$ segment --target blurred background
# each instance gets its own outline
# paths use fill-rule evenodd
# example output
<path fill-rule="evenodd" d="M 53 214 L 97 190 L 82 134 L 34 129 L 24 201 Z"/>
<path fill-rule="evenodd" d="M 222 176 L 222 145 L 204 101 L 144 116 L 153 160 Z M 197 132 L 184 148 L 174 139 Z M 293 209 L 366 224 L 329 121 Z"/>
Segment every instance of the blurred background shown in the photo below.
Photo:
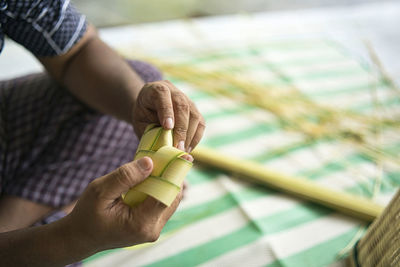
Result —
<path fill-rule="evenodd" d="M 100 37 L 125 57 L 148 61 L 160 68 L 165 76 L 193 100 L 208 122 L 202 145 L 226 154 L 253 161 L 285 174 L 304 177 L 328 188 L 363 196 L 385 206 L 400 186 L 400 71 L 399 49 L 400 1 L 364 0 L 126 0 L 71 0 L 79 10 L 100 29 Z M 196 167 L 189 172 L 187 196 L 165 228 L 161 240 L 153 245 L 101 252 L 85 260 L 84 267 L 109 266 L 237 266 L 334 267 L 345 266 L 345 257 L 366 229 L 366 223 L 248 182 L 218 170 Z M 7 78 L 42 70 L 41 66 L 34 57 L 9 39 L 0 58 L 0 78 Z"/>
<path fill-rule="evenodd" d="M 80 11 L 87 15 L 90 21 L 99 27 L 115 26 L 118 25 L 175 19 L 219 15 L 224 14 L 247 13 L 268 11 L 285 10 L 303 9 L 319 7 L 340 6 L 353 6 L 359 4 L 375 2 L 387 2 L 380 0 L 282 0 L 278 1 L 274 0 L 178 0 L 117 0 L 113 1 L 103 0 L 73 0 L 72 2 L 77 6 Z"/>

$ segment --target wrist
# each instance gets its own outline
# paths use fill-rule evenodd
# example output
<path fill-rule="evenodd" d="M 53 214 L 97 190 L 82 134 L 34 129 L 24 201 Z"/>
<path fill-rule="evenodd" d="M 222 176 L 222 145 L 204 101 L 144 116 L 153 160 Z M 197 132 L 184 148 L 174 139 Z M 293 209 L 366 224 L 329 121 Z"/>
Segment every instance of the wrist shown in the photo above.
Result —
<path fill-rule="evenodd" d="M 77 262 L 86 258 L 94 254 L 99 250 L 96 245 L 92 237 L 88 233 L 82 226 L 79 221 L 76 221 L 69 215 L 55 222 L 56 231 L 62 241 L 63 248 L 65 252 L 73 262 Z"/>

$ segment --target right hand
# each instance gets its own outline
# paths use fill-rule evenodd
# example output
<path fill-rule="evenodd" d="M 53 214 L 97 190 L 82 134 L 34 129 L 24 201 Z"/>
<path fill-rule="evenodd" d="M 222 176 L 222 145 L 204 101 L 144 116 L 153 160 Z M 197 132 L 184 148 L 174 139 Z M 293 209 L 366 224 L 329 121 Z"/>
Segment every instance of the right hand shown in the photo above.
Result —
<path fill-rule="evenodd" d="M 141 90 L 133 106 L 132 119 L 132 123 L 138 136 L 141 137 L 147 125 L 153 123 L 159 124 L 166 129 L 173 129 L 173 146 L 190 153 L 197 145 L 200 141 L 203 135 L 205 128 L 205 120 L 194 104 L 184 93 L 174 86 L 171 82 L 165 80 L 145 84 Z"/>
<path fill-rule="evenodd" d="M 116 170 L 106 175 L 91 182 L 80 198 L 71 214 L 67 216 L 74 231 L 79 233 L 90 248 L 99 251 L 107 249 L 130 246 L 147 242 L 153 242 L 157 240 L 164 225 L 175 211 L 182 197 L 182 190 L 170 207 L 168 207 L 151 197 L 147 197 L 145 201 L 133 208 L 122 202 L 121 194 L 126 192 L 131 188 L 141 182 L 149 176 L 154 165 L 149 157 L 144 158 L 125 164 Z"/>

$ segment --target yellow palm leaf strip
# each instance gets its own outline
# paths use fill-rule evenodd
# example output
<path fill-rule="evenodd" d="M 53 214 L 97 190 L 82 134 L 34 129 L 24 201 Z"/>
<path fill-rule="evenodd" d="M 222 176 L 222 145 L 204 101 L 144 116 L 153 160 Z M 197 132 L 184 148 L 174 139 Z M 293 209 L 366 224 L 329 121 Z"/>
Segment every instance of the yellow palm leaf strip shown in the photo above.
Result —
<path fill-rule="evenodd" d="M 206 147 L 199 146 L 192 152 L 197 161 L 230 172 L 237 174 L 244 178 L 249 178 L 254 181 L 276 189 L 314 202 L 336 210 L 343 213 L 368 222 L 373 220 L 382 212 L 383 207 L 367 199 L 356 196 L 350 194 L 329 189 L 304 178 L 298 177 L 294 177 L 278 172 L 269 169 L 262 165 L 252 161 L 244 160 L 227 155 Z"/>
<path fill-rule="evenodd" d="M 168 206 L 173 202 L 180 190 L 184 179 L 192 166 L 192 163 L 180 157 L 188 153 L 186 153 L 172 146 L 173 142 L 173 138 L 172 131 L 164 129 L 155 125 L 149 125 L 146 129 L 139 144 L 135 157 L 137 159 L 147 156 L 151 158 L 153 162 L 153 169 L 151 175 L 144 181 L 129 190 L 123 197 L 125 203 L 132 207 L 142 202 L 149 196 L 154 198 Z"/>

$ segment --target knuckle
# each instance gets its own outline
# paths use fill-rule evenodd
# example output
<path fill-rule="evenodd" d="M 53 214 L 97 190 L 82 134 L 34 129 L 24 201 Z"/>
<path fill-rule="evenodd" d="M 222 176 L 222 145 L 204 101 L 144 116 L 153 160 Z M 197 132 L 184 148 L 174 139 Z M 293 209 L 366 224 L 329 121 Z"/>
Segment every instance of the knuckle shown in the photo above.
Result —
<path fill-rule="evenodd" d="M 127 164 L 125 164 L 121 166 L 117 169 L 118 176 L 117 174 L 117 179 L 120 184 L 124 186 L 130 186 L 130 184 L 128 181 L 132 178 L 130 177 L 134 177 L 135 173 L 135 172 L 131 166 Z"/>
<path fill-rule="evenodd" d="M 103 193 L 101 189 L 101 184 L 99 180 L 100 179 L 96 179 L 89 183 L 89 184 L 87 188 L 88 192 L 96 197 L 98 197 L 102 195 Z"/>
<path fill-rule="evenodd" d="M 156 227 L 152 227 L 148 224 L 141 224 L 137 230 L 135 234 L 139 236 L 141 240 L 142 240 L 145 242 L 153 242 L 157 241 L 160 235 L 160 231 L 158 231 L 154 228 Z"/>
<path fill-rule="evenodd" d="M 168 80 L 167 81 L 166 79 L 162 81 L 164 82 L 171 85 L 173 84 Z"/>
<path fill-rule="evenodd" d="M 182 126 L 175 126 L 174 130 L 174 134 L 175 133 L 179 135 L 185 135 L 187 132 L 188 131 L 187 128 L 186 128 Z"/>
<path fill-rule="evenodd" d="M 185 112 L 189 111 L 189 105 L 187 103 L 183 102 L 176 102 L 176 110 L 180 112 Z"/>
<path fill-rule="evenodd" d="M 160 236 L 160 233 L 159 232 L 155 232 L 153 231 L 152 233 L 147 236 L 147 241 L 150 242 L 154 242 L 158 240 Z"/>
<path fill-rule="evenodd" d="M 183 110 L 188 111 L 190 108 L 190 102 L 189 104 L 188 100 L 184 94 L 180 92 L 178 93 L 173 94 L 173 100 L 177 109 L 179 110 Z"/>
<path fill-rule="evenodd" d="M 125 164 L 121 166 L 117 169 L 120 176 L 125 177 L 129 177 L 131 175 L 131 171 L 127 164 Z"/>
<path fill-rule="evenodd" d="M 165 93 L 169 91 L 169 88 L 165 86 L 160 83 L 154 83 L 152 86 L 153 90 L 158 94 L 159 93 Z"/>
<path fill-rule="evenodd" d="M 200 141 L 202 136 L 200 135 L 195 135 L 193 138 L 191 143 L 192 147 L 196 146 Z"/>
<path fill-rule="evenodd" d="M 206 124 L 203 117 L 201 117 L 201 119 L 198 125 L 198 127 L 200 130 L 204 130 L 206 128 Z"/>
<path fill-rule="evenodd" d="M 163 104 L 165 105 L 160 105 L 158 108 L 158 110 L 164 114 L 167 114 L 171 113 L 172 109 L 172 107 L 168 104 Z"/>
<path fill-rule="evenodd" d="M 192 120 L 201 121 L 202 116 L 198 113 L 196 112 L 191 112 L 191 116 L 190 114 Z"/>

